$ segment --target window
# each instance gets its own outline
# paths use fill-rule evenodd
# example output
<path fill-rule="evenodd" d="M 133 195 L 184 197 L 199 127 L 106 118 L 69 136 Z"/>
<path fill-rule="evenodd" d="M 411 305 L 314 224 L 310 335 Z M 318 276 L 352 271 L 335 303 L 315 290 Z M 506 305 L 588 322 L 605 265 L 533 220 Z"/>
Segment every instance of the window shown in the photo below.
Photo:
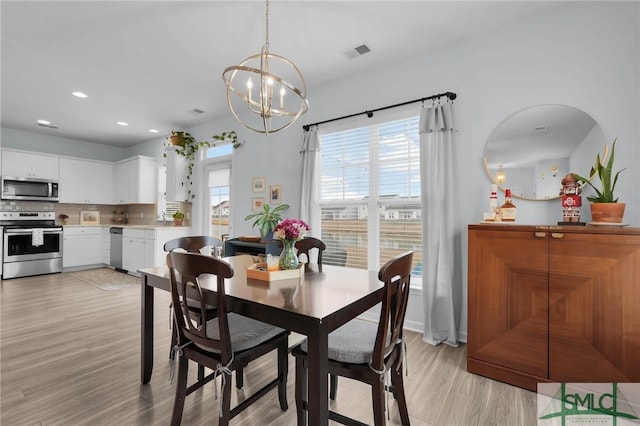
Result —
<path fill-rule="evenodd" d="M 209 235 L 224 240 L 228 238 L 230 226 L 229 220 L 230 216 L 231 206 L 230 194 L 231 190 L 231 170 L 233 146 L 230 142 L 224 142 L 206 150 L 206 170 L 208 194 L 208 212 L 205 217 L 209 217 Z"/>
<path fill-rule="evenodd" d="M 392 257 L 408 250 L 414 250 L 414 274 L 421 275 L 422 263 L 422 207 L 420 193 L 420 147 L 418 131 L 419 116 L 414 113 L 410 115 L 405 112 L 403 118 L 319 135 L 321 142 L 321 192 L 320 197 L 322 238 L 328 246 L 324 256 L 325 263 L 375 270 Z"/>
<path fill-rule="evenodd" d="M 230 164 L 220 164 L 221 168 L 216 168 L 209 170 L 208 175 L 209 202 L 210 222 L 210 235 L 218 238 L 224 241 L 229 235 L 229 215 L 231 206 L 230 199 L 231 171 Z"/>

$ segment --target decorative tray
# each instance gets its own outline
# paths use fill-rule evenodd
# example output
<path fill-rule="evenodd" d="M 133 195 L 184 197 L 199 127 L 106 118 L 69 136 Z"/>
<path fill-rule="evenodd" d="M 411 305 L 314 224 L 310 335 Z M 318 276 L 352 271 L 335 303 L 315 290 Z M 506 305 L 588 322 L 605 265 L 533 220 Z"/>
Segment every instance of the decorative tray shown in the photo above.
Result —
<path fill-rule="evenodd" d="M 260 236 L 241 236 L 237 238 L 243 242 L 260 242 L 261 238 Z"/>
<path fill-rule="evenodd" d="M 251 278 L 264 281 L 270 281 L 301 278 L 304 276 L 304 263 L 300 263 L 298 269 L 267 271 L 267 263 L 257 263 L 248 267 L 246 272 L 247 274 L 247 278 Z"/>

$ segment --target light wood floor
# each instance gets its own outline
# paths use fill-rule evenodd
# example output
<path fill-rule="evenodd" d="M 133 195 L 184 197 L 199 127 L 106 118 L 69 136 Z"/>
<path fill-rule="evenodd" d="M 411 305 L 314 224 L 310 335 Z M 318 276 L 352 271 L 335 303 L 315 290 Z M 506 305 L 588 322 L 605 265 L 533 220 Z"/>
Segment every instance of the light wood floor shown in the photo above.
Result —
<path fill-rule="evenodd" d="M 0 337 L 1 387 L 0 425 L 168 425 L 173 402 L 174 388 L 168 381 L 169 293 L 156 291 L 154 374 L 149 385 L 140 385 L 140 294 L 137 288 L 106 292 L 65 274 L 2 281 L 0 289 L 1 307 L 1 333 Z M 434 347 L 422 342 L 420 334 L 409 332 L 408 337 L 408 356 L 409 376 L 405 380 L 411 424 L 415 426 L 439 425 L 535 425 L 536 403 L 535 393 L 467 373 L 465 345 L 455 348 L 444 345 Z M 290 356 L 289 389 L 289 411 L 280 411 L 275 390 L 233 420 L 232 425 L 295 425 L 296 417 L 293 389 L 294 381 L 293 358 Z M 337 398 L 331 408 L 371 424 L 371 406 L 369 387 L 341 378 Z M 217 409 L 212 384 L 187 397 L 183 425 L 217 425 Z M 246 370 L 245 392 L 265 383 L 275 368 L 275 357 L 256 362 Z M 390 425 L 400 425 L 397 408 L 392 399 Z M 242 399 L 243 391 L 234 391 Z"/>

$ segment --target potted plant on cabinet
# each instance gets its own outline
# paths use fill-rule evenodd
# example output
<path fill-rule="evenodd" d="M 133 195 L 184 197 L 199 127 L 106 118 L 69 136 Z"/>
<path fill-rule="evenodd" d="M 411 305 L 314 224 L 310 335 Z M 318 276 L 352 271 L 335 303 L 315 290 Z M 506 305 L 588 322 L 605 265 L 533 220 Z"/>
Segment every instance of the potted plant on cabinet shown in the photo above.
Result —
<path fill-rule="evenodd" d="M 580 182 L 588 185 L 595 190 L 596 195 L 586 197 L 591 203 L 590 207 L 591 211 L 592 221 L 596 223 L 621 223 L 623 217 L 626 204 L 618 202 L 618 198 L 613 194 L 618 180 L 619 174 L 627 168 L 621 169 L 613 175 L 613 166 L 616 140 L 614 138 L 609 158 L 605 165 L 603 162 L 607 155 L 608 146 L 605 145 L 604 153 L 601 161 L 600 153 L 597 154 L 595 163 L 590 172 L 590 178 L 585 178 L 572 172 L 572 176 Z M 602 187 L 599 188 L 595 186 L 591 179 L 597 175 Z"/>
<path fill-rule="evenodd" d="M 183 222 L 185 216 L 184 213 L 179 210 L 175 212 L 172 217 L 173 217 L 175 226 L 181 226 Z"/>
<path fill-rule="evenodd" d="M 278 224 L 282 221 L 281 212 L 289 208 L 289 204 L 281 204 L 273 208 L 265 203 L 262 211 L 250 214 L 245 217 L 245 220 L 249 220 L 256 219 L 251 227 L 259 227 L 262 241 L 269 241 L 273 239 L 273 232 Z"/>
<path fill-rule="evenodd" d="M 192 177 L 197 153 L 200 148 L 216 147 L 216 141 L 222 141 L 229 140 L 235 149 L 243 145 L 245 141 L 239 142 L 236 131 L 222 132 L 221 134 L 212 136 L 213 142 L 209 141 L 197 141 L 189 132 L 173 130 L 172 131 L 166 142 L 163 157 L 167 158 L 167 150 L 172 146 L 175 153 L 187 159 L 187 168 L 185 178 L 180 185 L 186 188 L 186 195 L 185 202 L 191 202 L 195 196 L 192 191 Z"/>

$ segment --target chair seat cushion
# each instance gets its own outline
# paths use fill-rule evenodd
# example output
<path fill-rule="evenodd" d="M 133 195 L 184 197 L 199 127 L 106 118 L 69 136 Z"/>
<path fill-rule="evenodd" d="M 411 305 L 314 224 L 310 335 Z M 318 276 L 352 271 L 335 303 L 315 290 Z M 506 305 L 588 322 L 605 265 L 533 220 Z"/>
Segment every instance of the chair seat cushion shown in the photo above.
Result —
<path fill-rule="evenodd" d="M 351 321 L 329 334 L 328 343 L 328 359 L 337 361 L 356 364 L 363 364 L 371 361 L 374 346 L 377 333 L 378 325 L 367 321 L 355 319 Z M 300 346 L 303 351 L 307 353 L 308 347 L 306 339 Z"/>
<path fill-rule="evenodd" d="M 239 352 L 254 347 L 284 332 L 284 329 L 233 313 L 227 314 L 232 351 Z M 218 317 L 207 322 L 206 332 L 208 337 L 212 339 L 219 339 L 219 334 Z M 199 345 L 202 349 L 210 350 Z"/>

